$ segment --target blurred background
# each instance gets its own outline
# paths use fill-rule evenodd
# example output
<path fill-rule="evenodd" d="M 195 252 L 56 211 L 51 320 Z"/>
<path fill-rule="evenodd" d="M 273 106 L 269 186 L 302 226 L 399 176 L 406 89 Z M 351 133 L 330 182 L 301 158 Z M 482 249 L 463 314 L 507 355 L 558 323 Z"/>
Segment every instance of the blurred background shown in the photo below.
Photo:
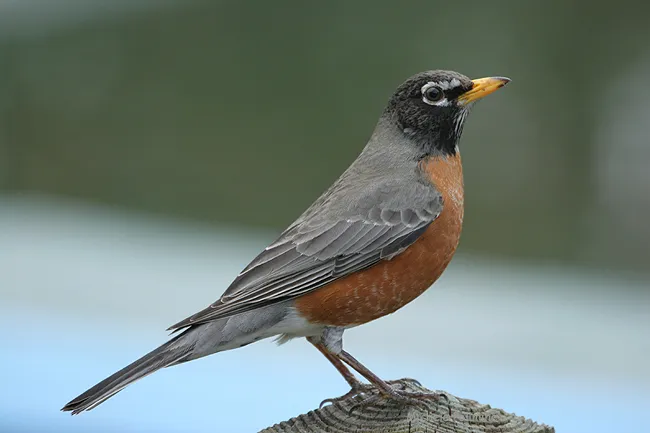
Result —
<path fill-rule="evenodd" d="M 322 399 L 347 392 L 346 385 L 323 357 L 301 340 L 277 348 L 270 340 L 160 372 L 125 391 L 92 412 L 73 418 L 57 411 L 65 402 L 167 339 L 163 329 L 215 300 L 244 265 L 323 191 L 360 152 L 393 89 L 411 74 L 428 69 L 454 69 L 471 77 L 506 75 L 513 83 L 480 104 L 470 116 L 461 145 L 466 176 L 466 220 L 458 256 L 435 288 L 396 314 L 346 333 L 346 347 L 383 378 L 416 377 L 430 388 L 441 389 L 553 425 L 560 431 L 642 432 L 650 407 L 650 92 L 649 3 L 640 1 L 516 2 L 362 2 L 131 0 L 0 1 L 0 325 L 5 329 L 0 340 L 0 432 L 252 432 L 316 407 Z"/>

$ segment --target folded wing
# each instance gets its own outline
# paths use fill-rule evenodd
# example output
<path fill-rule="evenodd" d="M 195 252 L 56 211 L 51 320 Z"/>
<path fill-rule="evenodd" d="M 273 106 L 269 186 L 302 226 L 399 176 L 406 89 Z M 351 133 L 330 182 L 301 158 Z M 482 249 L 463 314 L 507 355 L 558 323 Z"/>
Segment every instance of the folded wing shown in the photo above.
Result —
<path fill-rule="evenodd" d="M 394 181 L 368 187 L 356 200 L 346 199 L 346 191 L 334 190 L 325 194 L 274 242 L 253 260 L 232 283 L 220 299 L 205 309 L 168 328 L 175 330 L 248 311 L 297 297 L 358 271 L 368 268 L 383 260 L 387 260 L 400 253 L 417 240 L 442 211 L 442 200 L 440 194 L 429 185 L 423 183 Z"/>

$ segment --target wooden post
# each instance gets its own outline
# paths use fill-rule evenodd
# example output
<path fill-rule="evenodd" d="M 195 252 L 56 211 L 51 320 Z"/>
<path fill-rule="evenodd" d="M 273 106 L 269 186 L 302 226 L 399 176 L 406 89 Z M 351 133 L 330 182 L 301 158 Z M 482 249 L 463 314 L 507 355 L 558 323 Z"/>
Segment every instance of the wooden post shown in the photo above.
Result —
<path fill-rule="evenodd" d="M 425 399 L 422 405 L 412 405 L 406 406 L 384 399 L 366 406 L 360 405 L 350 412 L 351 408 L 369 396 L 358 396 L 346 399 L 299 416 L 265 429 L 261 433 L 408 433 L 555 433 L 554 428 L 543 424 L 538 424 L 528 419 L 470 400 L 457 397 L 442 391 L 435 391 L 449 398 Z M 395 385 L 414 392 L 434 393 L 410 379 L 400 379 Z"/>

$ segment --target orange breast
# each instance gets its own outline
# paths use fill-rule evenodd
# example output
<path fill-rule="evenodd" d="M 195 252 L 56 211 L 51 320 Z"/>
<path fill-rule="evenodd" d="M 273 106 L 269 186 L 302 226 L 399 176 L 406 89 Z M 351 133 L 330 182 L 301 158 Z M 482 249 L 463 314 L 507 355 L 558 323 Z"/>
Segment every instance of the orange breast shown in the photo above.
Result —
<path fill-rule="evenodd" d="M 345 277 L 299 298 L 295 302 L 297 310 L 309 321 L 332 326 L 348 326 L 362 324 L 391 313 L 405 305 L 421 294 L 437 280 L 450 262 L 459 242 L 463 217 L 463 184 L 461 158 L 458 152 L 455 156 L 430 158 L 420 161 L 420 167 L 443 196 L 443 209 L 440 215 L 414 244 L 391 260 L 384 261 L 368 269 Z"/>

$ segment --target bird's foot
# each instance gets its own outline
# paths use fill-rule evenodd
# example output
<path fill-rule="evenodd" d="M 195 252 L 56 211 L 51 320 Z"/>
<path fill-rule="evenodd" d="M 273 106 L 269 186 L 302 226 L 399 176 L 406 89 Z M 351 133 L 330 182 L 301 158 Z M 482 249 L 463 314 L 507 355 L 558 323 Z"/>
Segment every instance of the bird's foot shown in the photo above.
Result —
<path fill-rule="evenodd" d="M 411 391 L 407 389 L 406 382 L 411 382 L 419 386 L 420 384 L 417 380 L 411 379 L 402 379 L 385 382 L 390 386 L 386 389 L 372 386 L 373 392 L 364 394 L 371 394 L 351 406 L 349 410 L 351 412 L 361 408 L 371 406 L 381 401 L 389 400 L 399 405 L 410 406 L 418 406 L 426 410 L 430 409 L 427 401 L 432 401 L 439 402 L 442 398 L 448 402 L 448 398 L 445 394 L 439 393 L 423 392 Z M 451 415 L 451 408 L 449 405 L 449 415 Z"/>
<path fill-rule="evenodd" d="M 360 408 L 370 406 L 381 401 L 390 400 L 398 404 L 419 406 L 423 408 L 428 409 L 426 401 L 431 400 L 438 402 L 442 398 L 448 401 L 447 395 L 439 393 L 427 393 L 407 390 L 407 383 L 411 383 L 417 386 L 421 386 L 420 382 L 414 379 L 404 378 L 404 379 L 385 381 L 386 387 L 381 387 L 371 384 L 365 384 L 358 382 L 352 385 L 350 391 L 339 397 L 326 399 L 321 402 L 320 408 L 328 404 L 336 404 L 351 399 L 359 400 L 348 409 L 352 412 Z"/>

